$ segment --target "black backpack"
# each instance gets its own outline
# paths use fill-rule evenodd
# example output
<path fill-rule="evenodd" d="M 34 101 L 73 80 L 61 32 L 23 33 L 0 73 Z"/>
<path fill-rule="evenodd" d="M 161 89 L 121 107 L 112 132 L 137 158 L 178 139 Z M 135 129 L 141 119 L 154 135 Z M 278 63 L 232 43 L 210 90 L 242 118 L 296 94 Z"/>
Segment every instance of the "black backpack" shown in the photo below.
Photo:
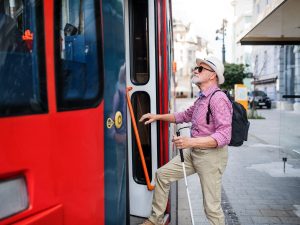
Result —
<path fill-rule="evenodd" d="M 231 140 L 229 144 L 229 146 L 241 146 L 245 140 L 246 141 L 247 141 L 249 126 L 250 128 L 250 123 L 247 118 L 247 113 L 245 108 L 240 103 L 236 102 L 232 99 L 231 98 L 227 92 L 225 92 L 226 96 L 228 97 L 232 104 L 233 111 L 232 120 L 232 133 Z M 211 97 L 217 92 L 222 90 L 215 90 L 210 97 L 208 105 L 208 110 L 206 116 L 206 121 L 208 125 L 209 123 L 211 113 L 210 104 Z"/>

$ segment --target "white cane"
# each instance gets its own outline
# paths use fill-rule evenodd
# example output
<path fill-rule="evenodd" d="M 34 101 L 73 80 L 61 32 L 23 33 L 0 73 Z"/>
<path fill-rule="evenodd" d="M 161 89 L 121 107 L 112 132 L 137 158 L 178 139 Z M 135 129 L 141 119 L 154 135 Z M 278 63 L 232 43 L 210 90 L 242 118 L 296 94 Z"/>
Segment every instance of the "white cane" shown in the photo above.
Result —
<path fill-rule="evenodd" d="M 186 173 L 185 169 L 184 158 L 183 154 L 182 149 L 179 149 L 181 160 L 182 165 L 183 169 L 184 176 L 186 188 L 188 198 L 190 213 L 191 215 L 192 225 L 194 225 L 194 221 L 192 207 L 190 197 L 188 186 Z M 179 131 L 180 129 L 176 132 L 177 136 L 180 136 L 180 131 Z"/>

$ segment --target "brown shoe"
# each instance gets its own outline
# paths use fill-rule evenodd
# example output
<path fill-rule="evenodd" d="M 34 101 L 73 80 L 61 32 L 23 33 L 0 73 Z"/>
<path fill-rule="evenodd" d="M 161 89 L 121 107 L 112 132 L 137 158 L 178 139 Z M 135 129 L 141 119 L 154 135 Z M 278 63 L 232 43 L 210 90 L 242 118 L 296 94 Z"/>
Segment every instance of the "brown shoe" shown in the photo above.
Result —
<path fill-rule="evenodd" d="M 141 224 L 138 225 L 156 225 L 150 221 L 148 219 L 146 220 Z"/>

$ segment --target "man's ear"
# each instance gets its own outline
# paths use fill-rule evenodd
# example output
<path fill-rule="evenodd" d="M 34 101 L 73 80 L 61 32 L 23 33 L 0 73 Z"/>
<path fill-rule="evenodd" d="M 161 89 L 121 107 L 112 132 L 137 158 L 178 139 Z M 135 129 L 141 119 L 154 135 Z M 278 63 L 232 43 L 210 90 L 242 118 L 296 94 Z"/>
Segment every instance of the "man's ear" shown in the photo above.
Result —
<path fill-rule="evenodd" d="M 216 73 L 214 73 L 210 78 L 211 80 L 216 79 L 218 82 L 218 78 Z"/>

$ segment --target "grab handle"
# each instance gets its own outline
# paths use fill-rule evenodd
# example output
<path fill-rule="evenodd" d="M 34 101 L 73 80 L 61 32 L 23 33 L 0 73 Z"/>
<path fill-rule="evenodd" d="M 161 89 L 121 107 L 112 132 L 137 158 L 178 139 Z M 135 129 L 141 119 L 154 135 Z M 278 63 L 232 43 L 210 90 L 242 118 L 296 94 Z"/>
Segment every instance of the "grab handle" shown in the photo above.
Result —
<path fill-rule="evenodd" d="M 143 152 L 141 143 L 140 138 L 137 127 L 136 122 L 133 111 L 131 101 L 129 95 L 129 91 L 133 90 L 132 89 L 132 87 L 127 87 L 126 92 L 126 96 L 129 110 L 135 135 L 137 143 L 140 156 L 143 169 L 143 170 L 146 180 L 147 187 L 149 191 L 150 191 L 154 190 L 155 186 L 152 185 L 150 181 L 146 164 Z"/>

